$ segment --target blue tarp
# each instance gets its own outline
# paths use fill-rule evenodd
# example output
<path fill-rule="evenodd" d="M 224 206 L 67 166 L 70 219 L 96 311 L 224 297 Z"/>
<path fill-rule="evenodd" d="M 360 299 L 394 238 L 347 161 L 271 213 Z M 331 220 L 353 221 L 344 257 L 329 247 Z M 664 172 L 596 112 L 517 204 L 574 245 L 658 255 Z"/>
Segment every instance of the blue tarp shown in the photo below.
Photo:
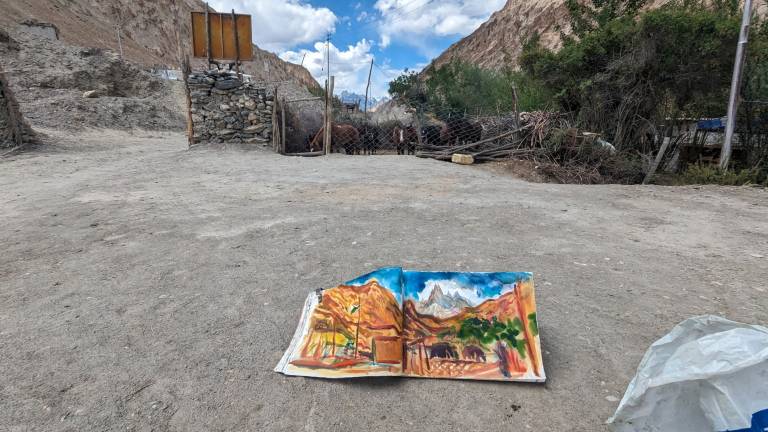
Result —
<path fill-rule="evenodd" d="M 714 131 L 724 129 L 726 120 L 725 118 L 716 118 L 714 119 L 702 119 L 697 122 L 697 127 L 698 129 Z"/>

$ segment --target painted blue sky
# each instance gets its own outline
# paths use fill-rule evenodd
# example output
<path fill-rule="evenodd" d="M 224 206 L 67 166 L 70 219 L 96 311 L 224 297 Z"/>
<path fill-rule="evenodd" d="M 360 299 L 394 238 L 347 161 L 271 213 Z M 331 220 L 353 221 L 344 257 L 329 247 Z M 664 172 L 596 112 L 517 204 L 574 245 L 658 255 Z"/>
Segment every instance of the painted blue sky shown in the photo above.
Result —
<path fill-rule="evenodd" d="M 304 64 L 321 84 L 327 76 L 325 45 L 326 34 L 331 32 L 330 69 L 335 78 L 336 94 L 344 90 L 364 94 L 370 61 L 374 60 L 371 95 L 378 98 L 386 95 L 387 83 L 405 69 L 420 70 L 452 43 L 473 31 L 495 11 L 503 7 L 505 0 L 370 0 L 366 1 L 314 0 L 213 0 L 210 5 L 221 12 L 233 10 L 252 15 L 254 43 L 264 49 L 275 52 L 284 60 L 299 64 L 303 58 Z"/>
<path fill-rule="evenodd" d="M 532 278 L 532 274 L 525 272 L 504 272 L 482 273 L 456 272 L 428 272 L 406 271 L 403 274 L 405 297 L 420 301 L 426 300 L 434 287 L 438 285 L 445 294 L 459 294 L 467 300 L 474 306 L 487 299 L 498 297 L 501 294 L 513 289 L 514 284 L 518 281 Z"/>
<path fill-rule="evenodd" d="M 498 297 L 501 294 L 511 290 L 516 282 L 532 278 L 532 274 L 527 272 L 428 272 L 403 270 L 398 267 L 387 267 L 361 276 L 344 283 L 348 285 L 362 286 L 375 278 L 381 285 L 393 292 L 398 302 L 402 302 L 403 295 L 418 301 L 427 299 L 435 285 L 439 285 L 445 294 L 459 294 L 472 304 L 476 305 L 487 299 Z"/>
<path fill-rule="evenodd" d="M 358 277 L 345 283 L 345 285 L 359 286 L 367 283 L 374 279 L 382 286 L 390 290 L 395 295 L 397 302 L 402 303 L 402 269 L 398 267 L 391 267 L 389 268 L 383 268 L 367 274 Z"/>

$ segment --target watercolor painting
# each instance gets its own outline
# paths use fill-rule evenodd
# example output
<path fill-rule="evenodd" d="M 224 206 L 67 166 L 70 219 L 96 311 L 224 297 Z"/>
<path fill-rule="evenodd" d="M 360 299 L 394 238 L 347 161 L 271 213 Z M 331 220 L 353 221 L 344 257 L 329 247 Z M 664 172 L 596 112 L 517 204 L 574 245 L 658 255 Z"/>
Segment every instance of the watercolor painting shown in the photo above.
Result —
<path fill-rule="evenodd" d="M 398 268 L 384 268 L 333 288 L 314 293 L 308 298 L 302 319 L 291 346 L 276 370 L 291 375 L 297 375 L 336 378 L 360 376 L 401 375 L 403 356 L 402 327 L 403 323 L 402 304 L 402 270 Z"/>
<path fill-rule="evenodd" d="M 405 355 L 403 374 L 421 377 L 524 381 L 545 381 L 538 330 L 532 273 L 470 273 L 405 271 L 403 275 L 404 285 L 403 309 L 405 322 L 403 332 Z"/>

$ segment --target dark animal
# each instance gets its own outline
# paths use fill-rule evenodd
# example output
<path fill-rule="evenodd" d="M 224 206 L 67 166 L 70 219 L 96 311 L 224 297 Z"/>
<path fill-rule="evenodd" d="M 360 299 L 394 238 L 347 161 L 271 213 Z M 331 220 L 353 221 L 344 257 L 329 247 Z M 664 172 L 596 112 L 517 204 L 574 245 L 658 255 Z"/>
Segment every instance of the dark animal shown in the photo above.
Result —
<path fill-rule="evenodd" d="M 414 154 L 416 145 L 418 141 L 418 132 L 412 126 L 400 127 L 398 126 L 393 129 L 393 135 L 392 140 L 397 150 L 397 154 Z"/>
<path fill-rule="evenodd" d="M 479 124 L 471 122 L 465 118 L 461 117 L 452 117 L 447 120 L 441 129 L 440 138 L 443 145 L 452 145 L 468 143 L 472 143 L 481 140 L 482 128 Z"/>
<path fill-rule="evenodd" d="M 441 141 L 440 142 L 441 128 L 440 126 L 429 125 L 422 128 L 422 143 L 428 145 L 440 145 Z"/>
<path fill-rule="evenodd" d="M 364 125 L 360 130 L 360 134 L 362 138 L 362 142 L 361 149 L 363 154 L 369 154 L 371 155 L 376 154 L 377 149 L 379 145 L 379 138 L 381 135 L 381 131 L 378 126 L 370 125 Z"/>
<path fill-rule="evenodd" d="M 347 124 L 332 124 L 331 131 L 331 140 L 332 144 L 335 149 L 343 148 L 346 154 L 354 154 L 359 152 L 360 146 L 360 135 L 358 131 L 354 126 Z M 319 151 L 323 149 L 323 141 L 322 136 L 324 131 L 324 127 L 321 127 L 310 143 L 310 151 Z"/>
<path fill-rule="evenodd" d="M 462 353 L 462 357 L 466 360 L 470 360 L 477 361 L 486 362 L 486 357 L 484 351 L 479 347 L 472 345 L 468 345 L 463 349 Z"/>
<path fill-rule="evenodd" d="M 430 347 L 430 358 L 434 358 L 457 359 L 459 358 L 458 353 L 455 347 L 448 343 L 441 342 L 435 344 Z"/>

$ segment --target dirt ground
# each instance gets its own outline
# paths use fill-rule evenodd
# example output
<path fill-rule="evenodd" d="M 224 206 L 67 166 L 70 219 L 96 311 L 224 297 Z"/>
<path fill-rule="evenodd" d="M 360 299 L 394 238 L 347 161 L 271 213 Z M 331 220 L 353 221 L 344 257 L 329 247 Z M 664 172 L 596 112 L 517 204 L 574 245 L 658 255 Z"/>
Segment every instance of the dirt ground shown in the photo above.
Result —
<path fill-rule="evenodd" d="M 483 169 L 403 156 L 335 156 L 303 159 L 235 149 L 187 149 L 182 134 L 94 131 L 83 135 L 57 138 L 52 145 L 0 159 L 0 430 L 90 430 L 419 431 L 603 430 L 647 346 L 689 316 L 711 313 L 750 323 L 768 325 L 768 192 L 758 188 L 562 185 L 529 183 Z M 535 272 L 539 321 L 548 383 L 531 385 L 416 379 L 372 379 L 337 381 L 285 377 L 271 371 L 290 341 L 306 294 L 385 265 L 427 270 L 522 270 Z"/>

